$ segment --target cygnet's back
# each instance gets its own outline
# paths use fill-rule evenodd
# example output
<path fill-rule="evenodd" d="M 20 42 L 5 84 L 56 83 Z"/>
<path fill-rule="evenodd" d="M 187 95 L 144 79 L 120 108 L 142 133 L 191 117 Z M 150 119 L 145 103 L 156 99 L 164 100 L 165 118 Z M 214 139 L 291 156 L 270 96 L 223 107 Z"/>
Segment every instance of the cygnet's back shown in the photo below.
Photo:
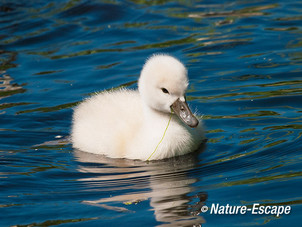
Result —
<path fill-rule="evenodd" d="M 121 89 L 113 92 L 103 92 L 89 98 L 83 102 L 75 109 L 73 119 L 74 122 L 72 130 L 72 136 L 73 146 L 81 150 L 97 154 L 103 154 L 113 158 L 120 158 L 125 156 L 125 150 L 127 146 L 127 141 L 131 141 L 135 136 L 139 127 L 142 123 L 142 108 L 139 94 L 137 91 Z"/>

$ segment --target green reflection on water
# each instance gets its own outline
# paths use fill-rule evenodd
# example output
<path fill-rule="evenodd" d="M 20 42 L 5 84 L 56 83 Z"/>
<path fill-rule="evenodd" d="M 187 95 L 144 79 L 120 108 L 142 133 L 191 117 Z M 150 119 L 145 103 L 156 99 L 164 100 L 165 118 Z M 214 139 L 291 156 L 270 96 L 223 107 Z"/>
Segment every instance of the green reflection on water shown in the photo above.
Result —
<path fill-rule="evenodd" d="M 287 129 L 302 129 L 302 124 L 292 124 L 288 125 L 284 125 L 274 126 L 265 127 L 264 130 L 270 129 L 274 130 Z"/>
<path fill-rule="evenodd" d="M 221 136 L 217 138 L 212 138 L 208 139 L 208 143 L 217 143 L 221 142 L 221 140 L 225 138 L 225 136 Z"/>
<path fill-rule="evenodd" d="M 272 170 L 277 169 L 284 166 L 283 164 L 279 164 L 279 165 L 274 166 L 263 169 L 262 169 L 259 171 L 256 172 L 266 172 Z"/>
<path fill-rule="evenodd" d="M 282 202 L 273 202 L 272 200 L 268 200 L 252 201 L 248 202 L 246 201 L 242 201 L 242 204 L 259 203 L 263 206 L 284 206 L 291 205 L 295 205 L 299 204 L 298 205 L 302 204 L 302 199 L 300 198 L 298 199 L 294 199 L 290 201 Z M 252 207 L 252 205 L 249 206 Z"/>
<path fill-rule="evenodd" d="M 240 131 L 242 133 L 247 132 L 254 131 L 257 129 L 255 128 L 247 128 Z"/>
<path fill-rule="evenodd" d="M 49 71 L 44 71 L 33 74 L 36 75 L 43 75 L 52 74 L 62 72 L 65 70 L 51 70 Z"/>
<path fill-rule="evenodd" d="M 218 95 L 206 96 L 199 97 L 198 99 L 203 100 L 208 100 L 226 98 L 231 98 L 236 97 L 236 98 L 232 99 L 228 99 L 228 101 L 236 101 L 247 100 L 260 99 L 286 96 L 302 94 L 302 88 L 287 88 L 289 89 L 270 90 L 266 91 L 246 92 L 241 92 L 227 93 Z M 264 86 L 262 85 L 251 85 L 254 86 Z M 243 96 L 241 97 L 237 97 L 235 96 Z M 245 86 L 248 87 L 250 86 Z"/>
<path fill-rule="evenodd" d="M 226 182 L 219 184 L 219 187 L 226 187 L 242 185 L 249 184 L 255 184 L 270 181 L 286 181 L 290 179 L 291 178 L 297 177 L 301 177 L 302 176 L 302 172 L 300 171 L 298 172 L 286 173 L 277 175 L 269 176 L 257 177 L 246 179 L 236 181 Z"/>
<path fill-rule="evenodd" d="M 256 153 L 260 150 L 258 149 L 255 150 L 243 153 L 232 155 L 228 157 L 220 159 L 218 159 L 209 163 L 206 164 L 210 165 L 220 163 L 227 161 L 228 161 L 239 158 L 251 155 Z"/>
<path fill-rule="evenodd" d="M 12 96 L 12 95 L 26 92 L 26 89 L 21 88 L 19 89 L 14 90 L 10 90 L 2 91 L 0 89 L 0 97 L 5 97 Z"/>
<path fill-rule="evenodd" d="M 96 67 L 98 69 L 108 69 L 120 64 L 122 63 L 120 62 L 117 62 L 113 63 L 105 65 L 101 65 Z"/>
<path fill-rule="evenodd" d="M 71 108 L 77 105 L 80 102 L 74 102 L 70 103 L 62 104 L 50 107 L 42 107 L 28 110 L 24 110 L 16 112 L 16 114 L 22 114 L 36 112 L 48 112 L 59 111 L 59 110 Z"/>
<path fill-rule="evenodd" d="M 55 226 L 63 224 L 76 223 L 88 221 L 100 219 L 98 217 L 94 217 L 92 218 L 84 218 L 74 219 L 56 220 L 48 220 L 44 222 L 40 223 L 33 223 L 27 224 L 13 225 L 16 227 L 26 227 L 33 226 L 31 227 L 40 226 Z"/>
<path fill-rule="evenodd" d="M 287 140 L 285 139 L 281 140 L 279 140 L 271 143 L 264 146 L 264 148 L 267 148 L 278 145 L 282 143 L 287 142 Z"/>
<path fill-rule="evenodd" d="M 225 132 L 225 130 L 221 129 L 215 129 L 211 130 L 208 130 L 207 133 L 214 133 L 221 132 Z"/>
<path fill-rule="evenodd" d="M 9 108 L 17 106 L 28 105 L 34 104 L 35 103 L 25 102 L 22 102 L 18 103 L 6 103 L 0 104 L 0 110 Z"/>
<path fill-rule="evenodd" d="M 251 113 L 235 115 L 225 115 L 221 116 L 205 115 L 202 117 L 205 119 L 226 119 L 243 118 L 254 117 L 271 116 L 279 116 L 280 114 L 274 111 L 258 111 L 255 113 Z"/>
<path fill-rule="evenodd" d="M 238 144 L 242 145 L 246 144 L 251 143 L 258 140 L 260 138 L 251 138 L 251 139 L 239 141 L 241 142 Z"/>

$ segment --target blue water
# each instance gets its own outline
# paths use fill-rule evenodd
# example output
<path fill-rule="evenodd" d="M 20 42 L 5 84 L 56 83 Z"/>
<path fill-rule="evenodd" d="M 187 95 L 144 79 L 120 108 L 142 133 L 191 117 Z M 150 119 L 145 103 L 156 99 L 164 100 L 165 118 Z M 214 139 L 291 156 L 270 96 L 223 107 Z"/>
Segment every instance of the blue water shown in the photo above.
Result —
<path fill-rule="evenodd" d="M 255 1 L 133 1 L 103 0 L 81 1 L 5 0 L 0 2 L 0 213 L 0 226 L 199 226 L 300 226 L 302 210 L 302 154 L 302 117 L 302 2 L 297 0 Z M 179 158 L 152 163 L 124 160 L 112 160 L 74 150 L 67 139 L 70 132 L 72 109 L 79 101 L 97 91 L 119 87 L 135 88 L 141 68 L 146 58 L 156 52 L 170 53 L 183 61 L 189 69 L 190 85 L 187 96 L 190 106 L 203 116 L 208 141 L 203 151 Z M 254 214 L 220 215 L 200 212 L 202 206 L 221 205 L 245 206 L 250 207 L 257 203 L 266 206 L 291 206 L 291 213 L 278 216 L 272 214 Z"/>

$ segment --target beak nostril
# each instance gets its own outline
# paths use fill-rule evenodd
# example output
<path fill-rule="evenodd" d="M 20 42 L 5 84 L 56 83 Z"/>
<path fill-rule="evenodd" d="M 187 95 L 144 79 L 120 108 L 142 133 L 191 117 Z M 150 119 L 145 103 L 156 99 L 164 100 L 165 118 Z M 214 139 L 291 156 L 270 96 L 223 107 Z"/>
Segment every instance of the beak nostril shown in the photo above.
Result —
<path fill-rule="evenodd" d="M 171 106 L 171 107 L 177 116 L 187 125 L 192 128 L 194 128 L 198 126 L 198 119 L 193 115 L 188 106 L 186 102 L 181 101 L 179 97 Z"/>

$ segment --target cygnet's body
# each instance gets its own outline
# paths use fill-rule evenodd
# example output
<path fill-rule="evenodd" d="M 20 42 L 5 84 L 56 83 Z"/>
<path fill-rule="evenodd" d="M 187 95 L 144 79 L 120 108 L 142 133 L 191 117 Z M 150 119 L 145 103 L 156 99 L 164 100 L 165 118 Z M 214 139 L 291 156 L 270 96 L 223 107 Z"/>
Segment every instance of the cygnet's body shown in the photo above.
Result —
<path fill-rule="evenodd" d="M 173 57 L 166 55 L 153 55 L 145 64 L 141 73 L 139 81 L 139 91 L 122 89 L 108 92 L 102 92 L 85 100 L 75 109 L 73 117 L 72 138 L 73 146 L 83 151 L 96 154 L 103 154 L 112 158 L 122 158 L 146 160 L 149 158 L 151 160 L 162 159 L 185 154 L 196 150 L 204 140 L 204 134 L 202 126 L 190 111 L 185 101 L 185 92 L 188 86 L 187 71 L 183 64 Z M 169 121 L 172 109 L 174 113 Z"/>

